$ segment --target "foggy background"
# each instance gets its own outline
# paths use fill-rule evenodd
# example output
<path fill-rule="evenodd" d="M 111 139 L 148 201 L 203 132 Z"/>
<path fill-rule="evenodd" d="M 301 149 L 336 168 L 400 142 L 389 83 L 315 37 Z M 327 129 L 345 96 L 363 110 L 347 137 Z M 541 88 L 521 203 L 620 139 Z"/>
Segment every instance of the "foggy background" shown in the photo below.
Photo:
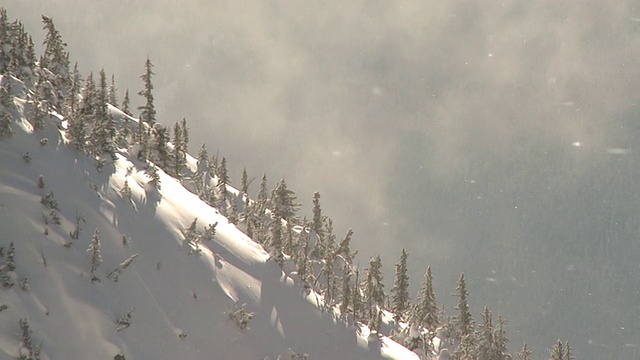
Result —
<path fill-rule="evenodd" d="M 307 1 L 227 1 L 75 0 L 39 1 L 9 0 L 4 3 L 10 19 L 20 18 L 38 46 L 42 43 L 40 13 L 52 16 L 83 76 L 101 70 L 115 74 L 120 100 L 128 87 L 134 108 L 139 105 L 144 61 L 148 55 L 154 64 L 157 120 L 168 126 L 186 116 L 190 129 L 190 152 L 194 155 L 201 144 L 227 158 L 233 184 L 237 186 L 244 166 L 252 178 L 266 172 L 271 187 L 283 176 L 309 212 L 313 191 L 321 192 L 323 212 L 333 218 L 338 239 L 353 227 L 361 266 L 365 268 L 370 256 L 382 254 L 387 290 L 393 285 L 393 264 L 398 261 L 402 246 L 408 250 L 413 295 L 428 265 L 433 266 L 437 299 L 453 315 L 456 299 L 450 296 L 461 271 L 466 274 L 472 310 L 478 323 L 483 306 L 506 318 L 512 354 L 527 340 L 537 359 L 548 359 L 548 350 L 558 337 L 573 344 L 577 359 L 628 359 L 640 357 L 640 218 L 639 171 L 640 2 L 534 0 L 501 2 L 352 0 L 347 2 Z M 259 182 L 255 180 L 249 192 L 254 196 Z"/>

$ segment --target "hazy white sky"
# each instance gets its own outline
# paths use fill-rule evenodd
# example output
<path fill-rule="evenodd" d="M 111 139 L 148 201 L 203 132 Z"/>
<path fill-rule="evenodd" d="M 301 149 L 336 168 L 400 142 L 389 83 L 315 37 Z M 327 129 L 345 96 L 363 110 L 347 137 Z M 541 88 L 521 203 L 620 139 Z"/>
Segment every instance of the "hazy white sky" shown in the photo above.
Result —
<path fill-rule="evenodd" d="M 308 207 L 314 191 L 320 191 L 325 212 L 333 218 L 339 237 L 353 227 L 361 262 L 380 252 L 388 268 L 387 285 L 391 286 L 391 264 L 398 260 L 401 246 L 410 249 L 411 276 L 415 287 L 427 265 L 433 265 L 441 300 L 450 303 L 448 296 L 460 271 L 468 272 L 472 288 L 485 288 L 485 277 L 510 278 L 505 274 L 513 265 L 512 255 L 522 260 L 538 238 L 575 237 L 571 222 L 593 213 L 574 202 L 585 197 L 581 186 L 605 181 L 598 176 L 612 163 L 608 148 L 633 150 L 637 137 L 640 43 L 640 2 L 558 1 L 553 0 L 476 2 L 464 1 L 228 1 L 72 0 L 44 2 L 9 0 L 5 5 L 11 18 L 20 18 L 39 43 L 42 37 L 39 15 L 51 15 L 83 72 L 105 70 L 116 75 L 121 97 L 127 87 L 136 105 L 144 59 L 148 54 L 154 63 L 158 120 L 167 125 L 186 117 L 190 123 L 192 152 L 203 142 L 229 160 L 232 178 L 237 184 L 244 166 L 253 177 L 266 172 L 272 184 L 282 176 Z M 514 305 L 492 305 L 509 319 Z M 572 214 L 562 223 L 556 222 L 565 214 Z M 510 297 L 492 297 L 508 303 Z M 475 306 L 486 305 L 483 297 Z"/>

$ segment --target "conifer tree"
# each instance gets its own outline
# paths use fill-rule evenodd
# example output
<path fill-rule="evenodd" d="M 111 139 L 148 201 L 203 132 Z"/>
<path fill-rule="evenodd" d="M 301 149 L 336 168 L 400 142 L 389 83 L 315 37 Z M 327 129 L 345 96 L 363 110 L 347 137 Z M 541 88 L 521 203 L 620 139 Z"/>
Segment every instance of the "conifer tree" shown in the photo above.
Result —
<path fill-rule="evenodd" d="M 98 278 L 95 276 L 95 272 L 102 263 L 100 232 L 96 228 L 89 247 L 86 251 L 90 253 L 90 264 L 92 277 L 92 281 Z"/>
<path fill-rule="evenodd" d="M 11 127 L 12 119 L 10 113 L 4 109 L 0 109 L 0 140 L 4 138 L 8 138 L 12 136 L 13 136 L 14 133 L 12 128 Z"/>
<path fill-rule="evenodd" d="M 53 84 L 56 91 L 56 100 L 53 104 L 60 110 L 60 101 L 67 92 L 70 78 L 69 69 L 69 56 L 64 48 L 66 45 L 62 40 L 60 33 L 55 27 L 53 20 L 49 17 L 42 15 L 42 20 L 44 24 L 44 28 L 47 32 L 44 39 L 44 53 L 41 59 L 40 68 L 46 68 L 54 74 Z"/>
<path fill-rule="evenodd" d="M 208 169 L 209 158 L 208 153 L 206 146 L 207 145 L 203 143 L 200 148 L 197 155 L 197 172 L 202 173 L 206 172 Z"/>
<path fill-rule="evenodd" d="M 301 204 L 296 203 L 296 198 L 295 193 L 287 188 L 286 180 L 281 179 L 276 186 L 276 188 L 272 191 L 271 210 L 275 215 L 287 221 L 295 223 L 297 222 L 296 215 Z"/>
<path fill-rule="evenodd" d="M 235 196 L 233 193 L 231 196 L 230 202 L 228 219 L 231 224 L 237 225 L 238 223 L 237 199 L 237 198 L 236 194 Z"/>
<path fill-rule="evenodd" d="M 562 341 L 561 342 L 559 338 L 551 351 L 551 355 L 550 360 L 565 360 L 565 354 Z"/>
<path fill-rule="evenodd" d="M 14 242 L 10 242 L 9 248 L 8 248 L 7 252 L 7 256 L 6 269 L 9 271 L 15 271 L 16 267 L 15 260 L 15 247 Z"/>
<path fill-rule="evenodd" d="M 351 302 L 353 310 L 353 323 L 355 324 L 365 316 L 364 302 L 363 297 L 363 293 L 360 287 L 359 266 L 355 266 L 355 273 L 353 293 L 353 297 Z"/>
<path fill-rule="evenodd" d="M 81 87 L 81 78 L 79 72 L 78 65 L 76 61 L 72 73 L 70 77 L 70 84 L 69 91 L 65 94 L 63 110 L 63 114 L 69 123 L 71 117 L 77 115 L 78 110 L 78 106 L 77 102 Z"/>
<path fill-rule="evenodd" d="M 333 302 L 337 294 L 337 281 L 334 270 L 336 254 L 335 247 L 335 236 L 333 233 L 333 228 L 331 220 L 327 219 L 325 226 L 326 230 L 326 235 L 322 243 L 323 247 L 321 259 L 322 265 L 320 276 L 325 278 L 325 283 L 323 289 L 325 297 L 325 302 L 329 305 L 333 305 Z"/>
<path fill-rule="evenodd" d="M 456 307 L 458 314 L 454 319 L 454 323 L 456 330 L 456 334 L 461 341 L 463 337 L 473 335 L 474 333 L 474 322 L 470 310 L 467 297 L 468 297 L 468 292 L 466 288 L 466 283 L 464 274 L 461 274 L 456 289 L 456 295 L 458 298 L 458 303 Z"/>
<path fill-rule="evenodd" d="M 299 249 L 299 253 L 294 259 L 296 262 L 298 274 L 301 280 L 304 287 L 306 288 L 310 287 L 310 280 L 311 265 L 309 257 L 309 244 L 306 238 L 306 229 L 299 233 L 299 243 L 301 246 Z"/>
<path fill-rule="evenodd" d="M 342 277 L 341 292 L 340 310 L 342 319 L 347 320 L 350 306 L 353 297 L 352 292 L 352 287 L 351 283 L 352 271 L 350 266 L 345 265 L 342 269 Z"/>
<path fill-rule="evenodd" d="M 370 258 L 369 267 L 366 272 L 365 278 L 363 284 L 364 302 L 365 300 L 368 319 L 374 319 L 378 311 L 378 307 L 382 307 L 386 296 L 384 290 L 383 276 L 381 271 L 382 265 L 380 256 L 376 256 L 375 258 Z"/>
<path fill-rule="evenodd" d="M 183 118 L 181 122 L 182 136 L 182 150 L 185 154 L 188 153 L 189 133 L 187 126 L 187 123 L 186 118 Z"/>
<path fill-rule="evenodd" d="M 146 166 L 145 170 L 145 174 L 150 178 L 150 183 L 154 186 L 156 190 L 161 190 L 161 179 L 157 169 L 155 165 L 154 165 L 150 163 Z"/>
<path fill-rule="evenodd" d="M 249 183 L 248 182 L 248 177 L 247 173 L 246 168 L 243 168 L 243 172 L 241 178 L 241 189 L 240 189 L 242 196 L 247 196 L 248 192 Z"/>
<path fill-rule="evenodd" d="M 256 209 L 255 213 L 259 216 L 263 216 L 268 205 L 268 197 L 267 182 L 267 178 L 265 173 L 263 173 L 259 187 L 256 199 Z"/>
<path fill-rule="evenodd" d="M 95 111 L 94 108 L 96 104 L 96 99 L 97 93 L 95 83 L 93 78 L 93 74 L 91 71 L 87 76 L 85 81 L 85 85 L 82 91 L 82 95 L 81 112 L 86 116 L 86 120 L 90 123 L 94 122 L 93 115 Z"/>
<path fill-rule="evenodd" d="M 129 89 L 126 89 L 122 104 L 122 109 L 123 113 L 129 116 L 133 116 L 130 110 L 129 105 L 130 107 Z"/>
<path fill-rule="evenodd" d="M 284 260 L 283 248 L 282 233 L 282 219 L 276 216 L 272 220 L 270 225 L 271 231 L 271 237 L 270 241 L 271 253 L 270 257 L 277 263 L 281 266 L 283 266 Z"/>
<path fill-rule="evenodd" d="M 217 178 L 217 188 L 218 192 L 217 196 L 218 202 L 217 206 L 225 215 L 226 213 L 227 194 L 228 196 L 227 187 L 230 181 L 227 170 L 227 164 L 226 159 L 227 158 L 223 157 L 217 172 L 216 174 Z"/>
<path fill-rule="evenodd" d="M 572 354 L 572 348 L 570 345 L 569 341 L 567 341 L 565 345 L 565 360 L 575 360 L 575 359 Z"/>
<path fill-rule="evenodd" d="M 524 344 L 521 350 L 517 354 L 519 360 L 531 360 L 531 355 L 532 353 L 528 347 L 527 343 L 524 343 Z"/>
<path fill-rule="evenodd" d="M 172 139 L 173 149 L 172 157 L 173 163 L 172 170 L 173 174 L 179 179 L 181 179 L 183 175 L 183 168 L 186 167 L 186 154 L 184 142 L 184 136 L 183 129 L 179 123 L 175 123 L 173 129 L 173 141 Z"/>
<path fill-rule="evenodd" d="M 154 160 L 160 168 L 167 169 L 170 162 L 170 157 L 169 153 L 170 151 L 167 145 L 169 141 L 169 136 L 165 127 L 158 123 L 154 126 L 153 130 L 153 134 L 154 142 L 153 147 L 155 150 L 156 157 Z"/>
<path fill-rule="evenodd" d="M 410 306 L 410 302 L 408 290 L 409 284 L 409 278 L 407 274 L 407 254 L 404 248 L 402 251 L 400 261 L 395 268 L 395 276 L 394 285 L 391 291 L 394 316 L 395 321 L 399 321 L 405 318 L 405 315 Z"/>
<path fill-rule="evenodd" d="M 416 305 L 414 309 L 419 325 L 426 327 L 429 331 L 434 331 L 441 323 L 438 317 L 438 312 L 439 312 L 433 288 L 433 279 L 431 267 L 429 266 L 426 270 L 423 283 L 418 293 Z"/>
<path fill-rule="evenodd" d="M 320 192 L 315 192 L 313 196 L 313 208 L 312 212 L 313 216 L 311 230 L 315 231 L 316 234 L 320 237 L 322 237 L 322 230 L 323 219 L 322 212 L 320 204 Z"/>
<path fill-rule="evenodd" d="M 25 349 L 31 354 L 34 348 L 32 344 L 32 332 L 29 324 L 27 318 L 21 318 L 19 321 L 21 346 Z"/>
<path fill-rule="evenodd" d="M 107 89 L 106 76 L 103 68 L 100 73 L 100 85 L 98 90 L 93 114 L 95 123 L 90 137 L 92 154 L 99 156 L 104 153 L 110 154 L 114 161 L 116 158 L 115 154 L 116 150 L 115 139 L 117 134 L 117 130 L 112 115 L 108 112 L 107 99 Z"/>
<path fill-rule="evenodd" d="M 115 107 L 117 107 L 117 89 L 115 83 L 115 75 L 112 74 L 111 81 L 108 93 L 107 99 L 110 104 Z"/>
<path fill-rule="evenodd" d="M 145 73 L 140 77 L 143 81 L 144 85 L 144 89 L 139 92 L 138 95 L 143 96 L 145 100 L 145 104 L 138 107 L 141 112 L 139 117 L 141 121 L 147 124 L 151 128 L 155 124 L 156 120 L 155 118 L 156 114 L 154 103 L 154 99 L 152 91 L 153 90 L 152 77 L 154 74 L 152 70 L 153 65 L 148 56 L 145 63 Z"/>
<path fill-rule="evenodd" d="M 0 73 L 5 73 L 11 60 L 9 52 L 7 50 L 11 48 L 10 29 L 10 25 L 6 9 L 0 7 Z"/>
<path fill-rule="evenodd" d="M 485 307 L 482 316 L 483 320 L 483 324 L 479 325 L 478 334 L 478 345 L 477 356 L 479 359 L 494 360 L 501 360 L 496 357 L 496 353 L 494 337 L 494 329 L 492 321 L 492 315 L 488 308 L 489 307 Z"/>
<path fill-rule="evenodd" d="M 507 353 L 507 344 L 508 340 L 505 328 L 506 322 L 500 315 L 498 318 L 498 323 L 497 327 L 494 332 L 495 350 L 495 358 L 499 360 L 507 360 L 507 359 L 511 360 L 512 357 Z"/>
<path fill-rule="evenodd" d="M 355 252 L 351 252 L 350 247 L 350 241 L 353 234 L 353 230 L 349 229 L 345 237 L 341 242 L 338 247 L 338 249 L 334 252 L 342 259 L 343 275 L 345 272 L 345 268 L 352 272 L 351 267 L 352 269 L 353 261 L 358 252 L 357 249 Z"/>

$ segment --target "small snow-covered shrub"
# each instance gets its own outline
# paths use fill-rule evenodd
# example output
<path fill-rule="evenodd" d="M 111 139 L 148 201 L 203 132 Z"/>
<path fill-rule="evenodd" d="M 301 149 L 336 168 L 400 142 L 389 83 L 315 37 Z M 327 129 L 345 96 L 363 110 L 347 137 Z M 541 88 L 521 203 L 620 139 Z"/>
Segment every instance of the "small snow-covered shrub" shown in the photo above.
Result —
<path fill-rule="evenodd" d="M 249 323 L 256 314 L 252 312 L 249 312 L 246 308 L 246 304 L 241 304 L 235 303 L 228 315 L 230 320 L 234 321 L 240 330 L 244 330 L 248 329 Z"/>

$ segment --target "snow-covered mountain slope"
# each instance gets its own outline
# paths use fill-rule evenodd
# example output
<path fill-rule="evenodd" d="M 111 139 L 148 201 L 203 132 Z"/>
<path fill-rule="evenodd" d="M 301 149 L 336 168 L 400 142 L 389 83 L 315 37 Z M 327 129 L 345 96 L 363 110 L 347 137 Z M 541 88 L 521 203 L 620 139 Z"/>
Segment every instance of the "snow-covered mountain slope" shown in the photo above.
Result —
<path fill-rule="evenodd" d="M 8 307 L 0 312 L 0 359 L 18 358 L 21 351 L 28 354 L 21 341 L 20 319 L 26 319 L 32 334 L 32 348 L 41 345 L 41 359 L 112 359 L 119 353 L 127 359 L 260 359 L 292 358 L 293 353 L 308 354 L 310 359 L 418 359 L 417 355 L 386 338 L 368 337 L 366 326 L 359 332 L 354 326 L 345 324 L 316 305 L 320 301 L 313 292 L 306 292 L 282 271 L 263 249 L 177 181 L 160 170 L 161 191 L 151 186 L 140 162 L 123 149 L 98 172 L 96 160 L 67 145 L 57 117 L 51 117 L 43 130 L 35 130 L 24 117 L 26 101 L 15 97 L 16 109 L 11 126 L 15 134 L 0 141 L 0 244 L 4 249 L 0 262 L 4 272 L 12 277 L 15 286 L 0 288 L 0 304 Z M 197 217 L 199 228 L 218 222 L 215 238 L 196 249 L 184 241 L 183 233 Z M 100 281 L 92 281 L 89 247 L 96 229 L 100 236 L 102 261 L 94 274 Z M 246 304 L 247 311 L 255 314 L 244 331 L 229 316 L 235 304 Z M 116 277 L 106 277 L 125 260 L 137 254 L 131 264 Z M 46 207 L 40 200 L 51 192 L 59 207 L 59 212 Z M 6 269 L 11 242 L 15 245 L 15 271 Z M 126 180 L 131 190 L 131 201 L 120 194 Z M 117 322 L 131 311 L 130 327 L 123 323 L 117 329 Z M 70 236 L 77 224 L 82 228 L 76 241 Z M 44 186 L 38 187 L 39 178 L 43 178 Z M 57 213 L 61 224 L 54 224 Z"/>

